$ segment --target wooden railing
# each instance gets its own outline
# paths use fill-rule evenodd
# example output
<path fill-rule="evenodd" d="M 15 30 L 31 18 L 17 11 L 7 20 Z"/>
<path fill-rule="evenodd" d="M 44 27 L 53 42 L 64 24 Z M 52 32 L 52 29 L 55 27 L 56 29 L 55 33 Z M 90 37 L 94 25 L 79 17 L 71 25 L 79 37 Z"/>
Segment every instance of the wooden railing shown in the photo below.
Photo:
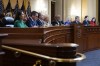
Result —
<path fill-rule="evenodd" d="M 44 59 L 51 60 L 57 62 L 63 62 L 67 63 L 70 62 L 68 63 L 78 62 L 84 60 L 86 58 L 85 55 L 84 55 L 80 53 L 75 53 L 77 54 L 75 55 L 80 57 L 66 59 L 64 58 L 60 58 L 52 57 L 40 54 L 28 51 L 16 48 L 10 47 L 11 46 L 2 45 L 2 48 L 5 49 L 13 51 L 16 51 L 16 53 L 24 53 L 25 54 L 34 56 L 39 57 Z"/>
<path fill-rule="evenodd" d="M 13 44 L 14 45 L 10 44 L 2 45 L 3 52 L 4 50 L 6 54 L 4 57 L 4 66 L 6 66 L 6 64 L 11 66 L 13 65 L 16 66 L 16 63 L 20 65 L 18 66 L 24 66 L 24 64 L 29 66 L 36 65 L 36 63 L 37 63 L 43 66 L 49 66 L 53 64 L 51 63 L 55 63 L 55 66 L 62 66 L 62 64 L 64 64 L 63 66 L 69 65 L 72 66 L 76 66 L 76 62 L 78 62 L 84 60 L 86 58 L 83 54 L 79 53 L 76 53 L 76 50 L 78 46 L 77 44 L 68 43 L 66 44 L 37 44 L 39 45 L 35 44 L 31 45 L 26 44 L 28 45 L 20 44 L 21 45 Z M 20 58 L 24 58 L 25 59 L 20 59 Z M 34 59 L 29 59 L 32 58 Z M 11 63 L 12 65 L 10 65 Z M 14 61 L 11 61 L 12 60 Z"/>

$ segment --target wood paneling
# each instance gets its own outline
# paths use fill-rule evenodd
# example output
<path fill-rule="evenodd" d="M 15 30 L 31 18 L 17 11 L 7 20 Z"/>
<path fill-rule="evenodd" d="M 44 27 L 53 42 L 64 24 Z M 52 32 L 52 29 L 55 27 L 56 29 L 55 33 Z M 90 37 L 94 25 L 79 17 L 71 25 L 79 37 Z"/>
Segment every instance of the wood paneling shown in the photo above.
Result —
<path fill-rule="evenodd" d="M 91 27 L 87 27 L 80 25 L 75 25 L 73 26 L 63 26 L 49 27 L 41 28 L 43 27 L 39 28 L 0 28 L 0 33 L 8 33 L 9 35 L 4 39 L 3 40 L 4 43 L 20 43 L 18 44 L 22 43 L 26 44 L 29 43 L 27 44 L 40 43 L 54 43 L 52 44 L 57 43 L 74 43 L 79 44 L 79 46 L 78 51 L 80 52 L 84 52 L 85 50 L 85 52 L 90 50 L 99 49 L 100 47 L 100 28 L 99 26 Z"/>
<path fill-rule="evenodd" d="M 1 29 L 0 33 L 7 33 L 10 35 L 4 39 L 3 42 L 6 43 L 11 43 L 15 42 L 16 43 L 21 43 L 19 42 L 23 43 L 22 42 L 27 44 L 28 43 L 32 43 L 36 41 L 37 42 L 38 40 L 42 40 L 37 43 L 68 43 L 68 42 L 71 43 L 71 40 L 74 38 L 70 36 L 73 36 L 71 35 L 72 31 L 70 30 L 73 30 L 69 27 L 61 26 L 60 27 L 56 26 L 58 27 L 54 27 L 40 28 L 0 28 Z"/>
<path fill-rule="evenodd" d="M 6 45 L 7 45 L 18 48 L 25 50 L 31 51 L 43 54 L 49 55 L 55 57 L 61 57 L 66 58 L 64 57 L 65 55 L 68 59 L 68 56 L 70 59 L 70 55 L 72 57 L 71 55 L 75 55 L 76 50 L 77 52 L 76 48 L 68 48 L 68 46 L 65 50 L 64 46 L 68 45 L 66 43 L 70 42 L 71 43 L 75 43 L 79 45 L 78 50 L 78 52 L 85 52 L 97 49 L 100 49 L 100 26 L 96 26 L 92 27 L 88 26 L 88 27 L 80 25 L 75 25 L 73 26 L 68 26 L 70 27 L 64 26 L 47 27 L 43 28 L 42 27 L 40 28 L 0 28 L 0 33 L 8 33 L 8 36 L 2 40 L 10 40 L 8 41 L 4 41 L 3 44 Z M 21 66 L 25 65 L 27 66 L 29 66 L 27 65 L 32 66 L 37 59 L 38 58 L 28 56 L 25 54 L 21 54 L 21 56 L 19 57 L 15 57 L 14 55 L 14 51 L 3 50 L 7 53 L 5 56 L 5 58 L 3 62 L 7 61 L 7 63 L 3 65 L 6 66 L 6 64 L 10 66 L 19 66 L 17 65 Z M 58 44 L 62 47 L 64 48 L 62 48 L 56 49 L 59 47 L 55 45 L 59 45 Z M 49 63 L 51 61 L 45 61 L 43 58 L 43 63 L 45 62 Z M 64 51 L 68 53 L 69 54 L 64 54 L 61 52 L 65 52 Z M 71 66 L 76 65 L 74 62 L 72 65 L 68 65 Z M 46 43 L 44 48 L 44 44 L 40 44 L 42 43 Z M 10 62 L 14 62 L 14 65 L 10 63 Z M 31 44 L 30 41 L 26 40 L 32 40 Z M 51 43 L 50 45 L 46 45 L 49 43 Z M 38 42 L 32 42 L 34 41 L 36 41 L 36 39 L 37 41 Z M 71 51 L 71 53 L 73 54 L 69 55 Z M 40 42 L 39 44 L 38 41 L 41 41 Z M 37 40 L 38 39 L 40 39 L 41 39 L 41 40 Z M 52 45 L 53 47 L 49 46 Z M 11 42 L 13 43 L 8 43 Z M 39 57 L 38 59 L 40 59 Z M 33 60 L 34 58 L 34 62 Z M 22 41 L 23 40 L 25 41 Z M 14 42 L 15 41 L 17 42 Z M 18 42 L 20 43 L 17 43 Z M 25 60 L 26 59 L 28 60 Z M 10 64 L 12 65 L 9 65 Z"/>
<path fill-rule="evenodd" d="M 71 38 L 69 38 L 71 35 L 70 36 L 71 32 L 70 30 L 72 29 L 69 27 L 61 26 L 59 27 L 53 27 L 45 29 L 44 33 L 45 31 L 44 36 L 44 41 L 42 42 L 47 43 L 53 43 L 51 42 L 56 43 L 66 43 L 70 42 Z M 69 37 L 68 35 L 69 33 Z"/>
<path fill-rule="evenodd" d="M 77 36 L 78 33 L 80 35 L 80 31 L 79 32 L 77 31 L 77 32 L 74 31 L 75 33 L 74 35 L 75 36 L 74 38 L 76 41 L 74 41 L 75 43 L 79 44 L 80 47 L 79 47 L 79 50 L 80 52 L 84 52 L 85 51 L 86 52 L 86 51 L 95 50 L 95 49 L 100 49 L 100 40 L 99 39 L 100 39 L 100 27 L 99 26 L 95 26 L 95 27 L 83 27 L 83 26 L 80 26 L 80 28 L 78 29 L 77 28 L 74 28 L 74 30 L 79 30 L 79 29 L 81 30 L 82 32 L 81 32 L 81 35 L 80 38 L 78 39 L 79 36 Z M 77 27 L 77 26 L 76 26 Z M 81 29 L 80 29 L 81 28 Z"/>

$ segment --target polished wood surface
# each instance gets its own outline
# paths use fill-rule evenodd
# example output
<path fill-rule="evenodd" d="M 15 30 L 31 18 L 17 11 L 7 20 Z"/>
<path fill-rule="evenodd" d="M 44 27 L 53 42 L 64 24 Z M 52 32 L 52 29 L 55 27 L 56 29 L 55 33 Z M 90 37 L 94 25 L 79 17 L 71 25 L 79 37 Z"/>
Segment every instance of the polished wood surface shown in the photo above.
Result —
<path fill-rule="evenodd" d="M 34 43 L 71 43 L 73 41 L 73 37 L 71 37 L 72 35 L 71 34 L 73 30 L 72 29 L 72 28 L 64 26 L 59 26 L 61 27 L 58 26 L 54 27 L 48 27 L 42 28 L 44 27 L 38 28 L 0 28 L 1 29 L 0 33 L 7 33 L 10 35 L 4 39 L 3 42 L 6 43 L 27 43 L 25 44 L 29 43 L 31 44 Z"/>
<path fill-rule="evenodd" d="M 73 28 L 72 28 L 65 26 L 59 26 L 61 27 L 57 26 L 56 27 L 52 27 L 46 28 L 44 30 L 44 38 L 43 43 L 70 43 L 74 40 L 72 40 L 73 38 L 71 34 L 73 32 Z"/>
<path fill-rule="evenodd" d="M 85 30 L 84 34 L 84 38 L 83 36 L 85 43 L 86 41 L 87 46 L 86 44 L 87 49 L 86 50 L 99 49 L 100 49 L 100 39 L 99 41 L 100 37 L 100 26 L 96 26 L 94 27 L 84 27 L 84 32 Z"/>
<path fill-rule="evenodd" d="M 5 53 L 6 52 L 4 52 L 0 50 L 0 66 L 3 66 L 3 57 Z"/>
<path fill-rule="evenodd" d="M 79 44 L 79 48 L 78 51 L 81 52 L 85 52 L 93 50 L 100 49 L 100 39 L 99 41 L 100 37 L 100 26 L 93 26 L 95 27 L 87 26 L 89 27 L 79 25 L 75 25 L 74 28 L 74 43 L 75 43 Z"/>
<path fill-rule="evenodd" d="M 3 60 L 3 56 L 5 53 L 6 52 L 2 51 L 1 47 L 2 43 L 2 39 L 8 36 L 8 34 L 0 34 L 0 66 L 2 66 Z"/>
<path fill-rule="evenodd" d="M 0 45 L 1 47 L 2 41 L 3 38 L 8 36 L 8 34 L 0 34 Z"/>
<path fill-rule="evenodd" d="M 0 32 L 1 33 L 7 33 L 10 35 L 6 37 L 3 41 L 3 43 L 20 43 L 18 44 L 22 43 L 25 44 L 29 43 L 27 44 L 42 43 L 54 43 L 52 44 L 59 43 L 74 43 L 79 44 L 79 46 L 78 51 L 81 52 L 85 52 L 91 50 L 100 49 L 100 40 L 99 42 L 100 36 L 100 26 L 88 27 L 80 25 L 76 25 L 72 26 L 63 26 L 47 27 L 33 28 L 0 28 L 1 29 Z"/>
<path fill-rule="evenodd" d="M 1 29 L 0 33 L 5 33 L 9 34 L 3 41 L 3 43 L 26 43 L 24 44 L 30 43 L 28 44 L 33 43 L 41 43 L 42 42 L 43 34 L 43 28 L 0 28 Z"/>

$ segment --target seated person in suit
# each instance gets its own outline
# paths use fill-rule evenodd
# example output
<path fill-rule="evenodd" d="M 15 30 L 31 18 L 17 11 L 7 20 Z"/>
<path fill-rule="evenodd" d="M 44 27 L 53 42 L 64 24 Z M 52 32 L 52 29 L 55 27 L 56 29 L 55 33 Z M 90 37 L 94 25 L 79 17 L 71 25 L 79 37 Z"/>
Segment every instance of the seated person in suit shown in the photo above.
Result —
<path fill-rule="evenodd" d="M 66 21 L 67 22 L 64 22 L 65 27 L 66 26 L 70 26 L 71 24 L 71 18 L 68 17 Z"/>
<path fill-rule="evenodd" d="M 14 25 L 14 18 L 12 16 L 11 12 L 7 12 L 5 16 L 2 21 L 3 21 L 6 27 L 13 27 Z"/>
<path fill-rule="evenodd" d="M 80 20 L 79 16 L 75 16 L 75 20 L 71 23 L 74 24 L 81 24 L 80 21 Z"/>
<path fill-rule="evenodd" d="M 93 17 L 90 22 L 90 26 L 96 26 L 96 19 L 97 18 Z"/>
<path fill-rule="evenodd" d="M 52 25 L 51 24 L 49 21 L 49 17 L 48 16 L 44 16 L 44 27 L 48 27 Z"/>
<path fill-rule="evenodd" d="M 44 22 L 43 18 L 44 20 L 44 16 L 40 13 L 38 13 L 38 18 L 37 22 L 38 26 L 43 26 Z"/>
<path fill-rule="evenodd" d="M 38 12 L 34 11 L 31 12 L 31 17 L 29 17 L 26 23 L 28 27 L 38 27 L 37 18 L 38 20 Z"/>
<path fill-rule="evenodd" d="M 14 22 L 15 20 L 14 27 L 26 28 L 29 27 L 25 24 L 24 19 L 25 15 L 22 10 L 19 10 L 16 15 L 15 18 Z"/>
<path fill-rule="evenodd" d="M 85 16 L 84 18 L 83 25 L 85 26 L 89 26 L 90 24 L 88 16 Z"/>
<path fill-rule="evenodd" d="M 60 15 L 56 15 L 58 16 L 55 16 L 55 20 L 51 22 L 52 26 L 59 26 L 64 25 L 64 22 L 61 20 Z"/>
<path fill-rule="evenodd" d="M 5 25 L 3 21 L 1 20 L 5 17 L 4 16 L 3 14 L 0 14 L 0 27 L 5 27 Z"/>

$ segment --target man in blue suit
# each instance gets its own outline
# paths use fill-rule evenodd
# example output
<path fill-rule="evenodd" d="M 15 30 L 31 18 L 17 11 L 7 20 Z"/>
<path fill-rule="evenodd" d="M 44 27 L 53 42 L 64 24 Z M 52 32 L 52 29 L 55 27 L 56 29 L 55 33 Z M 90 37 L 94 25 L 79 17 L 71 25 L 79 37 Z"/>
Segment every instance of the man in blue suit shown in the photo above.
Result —
<path fill-rule="evenodd" d="M 29 17 L 26 23 L 28 27 L 38 27 L 37 18 L 38 20 L 38 12 L 34 11 L 31 12 L 31 17 Z"/>

